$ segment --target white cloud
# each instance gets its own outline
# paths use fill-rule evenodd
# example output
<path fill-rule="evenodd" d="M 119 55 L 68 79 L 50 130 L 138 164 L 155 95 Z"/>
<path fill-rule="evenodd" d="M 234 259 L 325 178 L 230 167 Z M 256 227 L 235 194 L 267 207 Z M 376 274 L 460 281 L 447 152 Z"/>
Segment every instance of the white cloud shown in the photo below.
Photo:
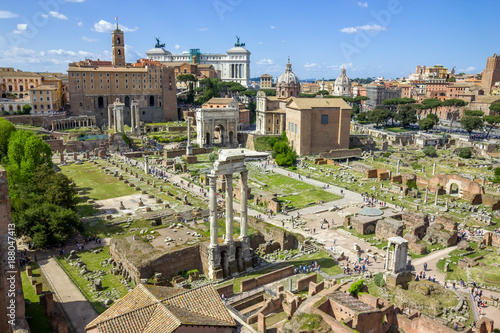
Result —
<path fill-rule="evenodd" d="M 143 56 L 142 54 L 137 52 L 130 46 L 126 44 L 125 47 L 125 52 L 127 59 L 131 62 L 135 62 L 135 60 L 137 60 L 141 58 L 143 58 Z"/>
<path fill-rule="evenodd" d="M 20 34 L 24 33 L 27 29 L 27 24 L 17 24 L 17 29 L 12 32 L 15 34 Z"/>
<path fill-rule="evenodd" d="M 52 17 L 63 20 L 68 20 L 68 18 L 64 15 L 55 11 L 50 11 L 49 13 L 51 17 Z"/>
<path fill-rule="evenodd" d="M 275 62 L 271 59 L 262 59 L 256 63 L 258 64 L 256 65 L 273 65 L 274 63 Z"/>
<path fill-rule="evenodd" d="M 93 28 L 92 30 L 97 32 L 108 33 L 114 30 L 116 26 L 116 25 L 111 23 L 104 20 L 100 20 L 99 22 L 95 23 Z M 122 31 L 127 32 L 132 32 L 138 30 L 138 28 L 137 27 L 131 28 L 121 25 L 119 25 L 119 27 Z"/>
<path fill-rule="evenodd" d="M 270 28 L 270 29 L 274 29 L 272 30 L 276 29 L 276 26 L 271 25 Z"/>
<path fill-rule="evenodd" d="M 83 41 L 91 42 L 95 42 L 99 40 L 97 39 L 91 38 L 84 36 L 81 38 Z"/>
<path fill-rule="evenodd" d="M 197 30 L 203 32 L 208 30 L 209 29 L 205 27 L 204 28 L 200 28 Z"/>
<path fill-rule="evenodd" d="M 314 70 L 320 68 L 321 66 L 315 63 L 307 63 L 303 66 L 308 70 Z"/>
<path fill-rule="evenodd" d="M 359 2 L 357 3 L 359 7 L 366 8 L 368 7 L 368 2 Z"/>
<path fill-rule="evenodd" d="M 0 11 L 0 19 L 6 19 L 13 18 L 17 18 L 19 15 L 15 13 L 9 11 L 1 10 Z"/>
<path fill-rule="evenodd" d="M 83 25 L 83 22 L 81 21 L 76 24 L 80 27 L 84 26 Z"/>
<path fill-rule="evenodd" d="M 56 50 L 49 50 L 47 53 L 51 55 L 68 56 L 76 56 L 77 54 L 76 52 L 64 50 L 63 49 L 60 49 Z"/>
<path fill-rule="evenodd" d="M 460 72 L 469 73 L 473 72 L 477 70 L 477 68 L 473 66 L 470 66 L 464 69 L 459 69 L 455 72 Z"/>
<path fill-rule="evenodd" d="M 180 47 L 179 43 L 178 45 L 177 43 L 174 47 L 176 48 L 174 49 L 179 49 Z"/>
<path fill-rule="evenodd" d="M 331 65 L 327 66 L 328 68 L 337 69 L 345 68 L 346 69 L 352 69 L 353 67 L 352 61 L 351 63 L 343 63 L 340 65 Z"/>
<path fill-rule="evenodd" d="M 351 34 L 355 33 L 359 31 L 383 31 L 387 30 L 387 28 L 383 26 L 375 24 L 373 25 L 366 25 L 354 27 L 346 27 L 341 29 L 340 32 L 344 33 Z"/>
<path fill-rule="evenodd" d="M 258 45 L 263 45 L 264 43 L 260 41 L 259 40 Z"/>

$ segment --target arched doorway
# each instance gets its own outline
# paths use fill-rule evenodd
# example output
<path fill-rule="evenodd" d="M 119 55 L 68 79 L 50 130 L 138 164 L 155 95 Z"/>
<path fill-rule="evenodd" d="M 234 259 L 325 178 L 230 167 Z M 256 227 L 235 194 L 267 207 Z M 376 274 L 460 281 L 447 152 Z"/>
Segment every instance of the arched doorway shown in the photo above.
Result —
<path fill-rule="evenodd" d="M 150 96 L 149 101 L 149 105 L 150 107 L 154 107 L 155 105 L 155 98 L 154 96 Z"/>
<path fill-rule="evenodd" d="M 455 195 L 459 194 L 459 187 L 457 183 L 452 183 L 451 185 L 450 183 L 449 194 L 451 195 Z"/>
<path fill-rule="evenodd" d="M 243 257 L 242 250 L 242 249 L 239 245 L 237 248 L 236 246 L 235 256 L 236 258 L 238 271 L 240 272 L 244 271 Z"/>
<path fill-rule="evenodd" d="M 211 140 L 210 142 L 211 137 L 210 133 L 207 132 L 205 136 L 205 144 L 207 145 L 211 145 Z"/>
<path fill-rule="evenodd" d="M 234 139 L 234 135 L 233 131 L 230 131 L 228 137 L 230 146 L 231 145 L 233 145 L 234 141 L 233 143 Z"/>
<path fill-rule="evenodd" d="M 226 251 L 221 251 L 221 265 L 223 272 L 223 274 L 224 278 L 228 276 L 229 271 L 229 267 L 228 256 Z"/>
<path fill-rule="evenodd" d="M 222 145 L 225 145 L 226 141 L 226 131 L 223 125 L 219 124 L 215 126 L 214 131 L 214 143 L 218 143 Z"/>
<path fill-rule="evenodd" d="M 124 101 L 125 107 L 130 107 L 130 98 L 129 96 L 125 96 L 125 100 Z"/>
<path fill-rule="evenodd" d="M 104 108 L 104 98 L 101 96 L 99 96 L 98 99 L 98 108 Z"/>

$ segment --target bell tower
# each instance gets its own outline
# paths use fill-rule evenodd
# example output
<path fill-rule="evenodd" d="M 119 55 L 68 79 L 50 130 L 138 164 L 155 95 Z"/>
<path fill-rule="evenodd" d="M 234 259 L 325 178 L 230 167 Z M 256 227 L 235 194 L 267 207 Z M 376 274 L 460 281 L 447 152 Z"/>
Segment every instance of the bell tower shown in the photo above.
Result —
<path fill-rule="evenodd" d="M 117 24 L 116 28 L 112 33 L 112 61 L 114 66 L 125 66 L 125 52 L 124 35 L 123 31 L 119 29 Z"/>

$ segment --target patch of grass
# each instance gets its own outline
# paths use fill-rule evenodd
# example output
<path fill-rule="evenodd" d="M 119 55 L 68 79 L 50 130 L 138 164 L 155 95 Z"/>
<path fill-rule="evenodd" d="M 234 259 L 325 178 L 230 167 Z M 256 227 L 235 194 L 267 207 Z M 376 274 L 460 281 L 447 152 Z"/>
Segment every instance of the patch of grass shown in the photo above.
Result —
<path fill-rule="evenodd" d="M 320 326 L 322 319 L 321 315 L 315 314 L 302 313 L 298 315 L 298 320 L 302 322 L 301 323 L 300 329 L 305 330 L 313 330 L 317 329 Z"/>
<path fill-rule="evenodd" d="M 86 195 L 95 200 L 100 200 L 130 195 L 137 193 L 133 188 L 128 186 L 111 175 L 108 175 L 94 165 L 89 163 L 84 163 L 82 164 L 73 164 L 60 167 L 62 172 L 67 176 L 74 181 L 77 187 L 86 192 Z"/>
<path fill-rule="evenodd" d="M 407 132 L 412 131 L 412 130 L 401 127 L 395 126 L 393 127 L 387 126 L 383 128 L 385 129 L 384 130 L 391 132 L 398 133 Z"/>
<path fill-rule="evenodd" d="M 89 270 L 94 271 L 103 270 L 109 273 L 104 276 L 100 277 L 104 291 L 112 289 L 116 290 L 121 298 L 127 293 L 127 289 L 120 281 L 122 276 L 118 275 L 112 275 L 109 271 L 112 266 L 102 267 L 100 263 L 111 256 L 108 254 L 109 246 L 104 246 L 102 252 L 96 253 L 87 250 L 78 252 L 77 255 L 86 265 Z M 96 309 L 100 313 L 106 310 L 106 307 L 97 300 L 92 289 L 91 289 L 90 284 L 85 278 L 80 275 L 76 266 L 73 266 L 66 262 L 67 256 L 58 256 L 56 259 L 70 277 L 78 286 L 88 300 Z"/>
<path fill-rule="evenodd" d="M 22 284 L 25 302 L 26 302 L 26 316 L 32 318 L 28 320 L 28 324 L 32 332 L 51 333 L 52 331 L 50 324 L 49 318 L 46 316 L 44 308 L 41 306 L 39 297 L 36 293 L 27 275 L 25 270 L 22 270 L 21 273 Z M 30 265 L 32 269 L 33 276 L 39 281 L 43 281 L 41 278 L 41 273 L 39 268 L 37 264 L 32 262 Z M 48 284 L 44 283 L 44 289 L 47 289 Z"/>

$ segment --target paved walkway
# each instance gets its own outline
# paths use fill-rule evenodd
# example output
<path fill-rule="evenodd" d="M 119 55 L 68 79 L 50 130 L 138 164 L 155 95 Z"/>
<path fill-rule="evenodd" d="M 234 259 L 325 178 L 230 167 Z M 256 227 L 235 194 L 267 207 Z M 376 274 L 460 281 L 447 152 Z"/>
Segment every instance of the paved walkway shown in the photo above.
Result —
<path fill-rule="evenodd" d="M 47 259 L 43 259 L 38 262 L 45 277 L 50 284 L 52 289 L 54 292 L 57 299 L 61 304 L 69 319 L 72 325 L 75 329 L 76 333 L 85 333 L 85 326 L 98 316 L 98 314 L 80 291 L 71 281 L 63 269 L 59 266 L 54 258 Z"/>

